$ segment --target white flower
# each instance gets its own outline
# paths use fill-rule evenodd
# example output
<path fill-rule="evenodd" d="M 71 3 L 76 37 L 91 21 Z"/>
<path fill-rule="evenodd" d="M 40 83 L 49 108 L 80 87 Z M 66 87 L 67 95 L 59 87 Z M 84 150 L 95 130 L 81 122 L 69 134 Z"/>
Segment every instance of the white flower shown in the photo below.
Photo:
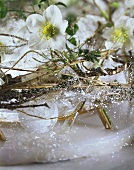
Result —
<path fill-rule="evenodd" d="M 133 24 L 134 26 L 134 19 L 126 16 L 124 16 L 120 17 L 117 21 L 116 20 L 113 27 L 104 29 L 103 38 L 107 39 L 107 41 L 105 43 L 106 49 L 116 49 L 123 48 L 123 50 L 128 51 L 133 49 L 134 47 L 134 37 L 133 33 L 134 29 Z"/>
<path fill-rule="evenodd" d="M 43 50 L 47 48 L 56 49 L 60 49 L 58 50 L 65 48 L 66 39 L 65 38 L 65 31 L 67 27 L 68 23 L 66 20 L 62 20 L 62 15 L 58 7 L 54 5 L 51 5 L 44 11 L 43 16 L 42 16 L 38 14 L 33 14 L 28 17 L 26 21 L 28 29 L 32 32 L 32 34 L 29 39 L 29 47 L 36 50 Z"/>

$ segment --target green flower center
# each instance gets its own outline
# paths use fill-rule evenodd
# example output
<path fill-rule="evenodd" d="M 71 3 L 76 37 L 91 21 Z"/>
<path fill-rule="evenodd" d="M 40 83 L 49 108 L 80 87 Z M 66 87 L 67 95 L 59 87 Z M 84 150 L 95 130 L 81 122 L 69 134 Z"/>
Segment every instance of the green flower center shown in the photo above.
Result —
<path fill-rule="evenodd" d="M 42 29 L 39 30 L 40 37 L 46 39 L 44 40 L 48 40 L 58 33 L 58 31 L 57 27 L 54 26 L 54 25 L 49 22 L 48 22 L 44 25 L 43 25 Z"/>
<path fill-rule="evenodd" d="M 114 29 L 114 30 L 111 35 L 111 40 L 115 42 L 117 42 L 124 43 L 127 39 L 129 36 L 128 37 L 128 33 L 127 29 L 123 28 L 118 28 Z"/>

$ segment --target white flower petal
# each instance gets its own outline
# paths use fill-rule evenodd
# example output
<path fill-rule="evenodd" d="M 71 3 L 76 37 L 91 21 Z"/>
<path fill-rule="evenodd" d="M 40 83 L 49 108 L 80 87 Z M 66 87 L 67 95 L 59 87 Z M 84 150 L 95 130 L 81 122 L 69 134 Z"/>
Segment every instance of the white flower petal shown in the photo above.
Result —
<path fill-rule="evenodd" d="M 123 47 L 125 48 L 125 51 L 133 50 L 134 48 L 134 37 L 129 38 L 126 42 L 125 42 Z"/>
<path fill-rule="evenodd" d="M 114 26 L 119 28 L 127 26 L 126 25 L 127 19 L 129 19 L 129 17 L 125 16 L 121 16 L 119 19 L 114 22 Z"/>
<path fill-rule="evenodd" d="M 129 38 L 129 39 L 132 45 L 132 48 L 134 48 L 134 36 L 132 37 Z"/>
<path fill-rule="evenodd" d="M 30 48 L 36 45 L 37 44 L 39 44 L 41 40 L 38 34 L 34 33 L 36 34 L 32 34 L 29 39 L 28 44 Z"/>
<path fill-rule="evenodd" d="M 128 27 L 129 35 L 132 36 L 133 36 L 134 26 L 134 19 L 132 18 L 127 18 L 126 25 L 127 29 Z"/>
<path fill-rule="evenodd" d="M 110 49 L 118 49 L 122 47 L 124 45 L 122 43 L 118 43 L 110 41 L 106 41 L 105 44 L 106 49 L 112 50 Z"/>
<path fill-rule="evenodd" d="M 56 36 L 55 38 L 49 40 L 49 44 L 51 44 L 51 47 L 54 51 L 54 49 L 61 50 L 65 49 L 66 40 L 64 36 L 60 35 L 62 36 L 58 35 L 60 36 Z"/>
<path fill-rule="evenodd" d="M 125 14 L 125 9 L 121 6 L 122 7 L 118 9 L 113 13 L 112 18 L 113 23 L 114 22 L 118 20 L 119 18 Z"/>
<path fill-rule="evenodd" d="M 32 34 L 34 35 L 31 35 L 28 43 L 30 48 L 36 50 L 46 50 L 44 49 L 48 48 L 48 41 L 40 38 L 41 37 L 37 34 Z"/>
<path fill-rule="evenodd" d="M 113 28 L 108 28 L 104 29 L 104 34 L 103 32 L 102 37 L 108 40 L 110 40 L 110 36 L 113 30 Z"/>
<path fill-rule="evenodd" d="M 68 21 L 64 20 L 60 23 L 59 27 L 60 31 L 61 34 L 65 35 L 65 32 L 68 25 Z"/>
<path fill-rule="evenodd" d="M 48 40 L 44 40 L 42 39 L 40 43 L 39 45 L 38 43 L 38 50 L 45 50 L 49 47 L 49 43 Z"/>
<path fill-rule="evenodd" d="M 44 12 L 43 15 L 47 21 L 53 23 L 55 25 L 56 25 L 60 24 L 62 20 L 62 16 L 61 12 L 58 7 L 54 5 L 50 5 Z"/>
<path fill-rule="evenodd" d="M 30 32 L 38 32 L 39 30 L 42 26 L 45 21 L 45 20 L 41 15 L 37 14 L 33 14 L 29 16 L 26 21 L 27 25 L 28 28 Z"/>
<path fill-rule="evenodd" d="M 65 49 L 66 41 L 65 37 L 63 36 L 57 36 L 57 40 L 58 44 L 57 42 L 57 48 L 55 49 L 64 50 Z"/>

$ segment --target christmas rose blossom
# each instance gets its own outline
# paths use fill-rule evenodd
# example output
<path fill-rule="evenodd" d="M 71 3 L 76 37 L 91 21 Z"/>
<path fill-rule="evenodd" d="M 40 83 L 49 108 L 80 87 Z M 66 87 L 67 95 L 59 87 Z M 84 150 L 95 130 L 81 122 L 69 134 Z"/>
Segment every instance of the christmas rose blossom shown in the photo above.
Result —
<path fill-rule="evenodd" d="M 60 50 L 65 48 L 66 41 L 65 36 L 65 31 L 67 27 L 68 23 L 67 21 L 62 19 L 62 15 L 58 7 L 54 5 L 50 5 L 43 13 L 43 16 L 38 14 L 33 14 L 28 17 L 26 21 L 28 29 L 32 33 L 29 39 L 29 46 L 31 49 L 38 50 L 43 50 L 47 48 L 56 49 Z"/>
<path fill-rule="evenodd" d="M 102 35 L 106 40 L 105 45 L 107 50 L 108 49 L 117 49 L 121 48 L 126 51 L 132 50 L 134 47 L 134 37 L 133 32 L 134 34 L 134 28 L 131 26 L 134 25 L 134 19 L 126 16 L 123 16 L 118 19 L 118 20 L 114 22 L 114 26 L 113 27 L 104 29 L 103 35 Z"/>

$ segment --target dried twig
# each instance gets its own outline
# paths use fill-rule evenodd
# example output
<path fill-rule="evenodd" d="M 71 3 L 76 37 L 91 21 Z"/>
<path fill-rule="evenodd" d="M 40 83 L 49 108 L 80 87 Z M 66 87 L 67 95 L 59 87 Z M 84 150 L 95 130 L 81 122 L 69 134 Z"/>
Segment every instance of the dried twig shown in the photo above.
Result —
<path fill-rule="evenodd" d="M 6 138 L 3 132 L 2 131 L 1 129 L 0 131 L 0 140 L 5 141 L 6 141 Z"/>

